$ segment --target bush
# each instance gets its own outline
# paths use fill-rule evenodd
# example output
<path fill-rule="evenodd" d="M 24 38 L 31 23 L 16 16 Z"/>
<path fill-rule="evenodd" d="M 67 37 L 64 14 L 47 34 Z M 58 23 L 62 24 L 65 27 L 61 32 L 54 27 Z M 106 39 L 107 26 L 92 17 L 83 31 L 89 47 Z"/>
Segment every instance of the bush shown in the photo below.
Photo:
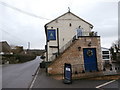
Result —
<path fill-rule="evenodd" d="M 33 60 L 37 57 L 35 55 L 25 54 L 27 55 L 21 54 L 16 54 L 15 57 L 17 61 L 18 59 L 18 63 L 21 63 Z"/>
<path fill-rule="evenodd" d="M 52 61 L 47 62 L 43 61 L 40 63 L 40 68 L 47 68 L 48 66 L 51 62 Z"/>
<path fill-rule="evenodd" d="M 16 54 L 12 55 L 2 55 L 2 60 L 3 64 L 7 62 L 8 60 L 10 64 L 22 63 L 25 62 L 30 61 L 35 59 L 37 57 L 35 55 L 25 54 Z"/>
<path fill-rule="evenodd" d="M 46 64 L 45 61 L 42 61 L 40 64 L 40 68 L 45 68 Z"/>

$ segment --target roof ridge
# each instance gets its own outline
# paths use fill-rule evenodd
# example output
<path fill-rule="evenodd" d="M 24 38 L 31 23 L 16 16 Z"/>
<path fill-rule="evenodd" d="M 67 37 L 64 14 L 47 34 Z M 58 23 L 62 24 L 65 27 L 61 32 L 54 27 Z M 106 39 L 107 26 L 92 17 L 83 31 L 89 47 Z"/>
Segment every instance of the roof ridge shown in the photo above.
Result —
<path fill-rule="evenodd" d="M 61 17 L 69 13 L 73 15 L 83 21 L 89 24 L 89 26 L 90 24 L 93 29 L 93 25 L 81 18 L 73 13 L 69 11 L 65 13 L 51 21 L 46 24 L 45 25 L 45 26 L 56 20 Z"/>

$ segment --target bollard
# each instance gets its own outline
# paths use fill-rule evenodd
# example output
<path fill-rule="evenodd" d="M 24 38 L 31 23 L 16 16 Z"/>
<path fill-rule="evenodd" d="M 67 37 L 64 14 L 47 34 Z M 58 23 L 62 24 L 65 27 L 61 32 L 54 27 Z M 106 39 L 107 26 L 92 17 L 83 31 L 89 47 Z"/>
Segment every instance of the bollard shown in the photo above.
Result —
<path fill-rule="evenodd" d="M 97 72 L 99 72 L 99 69 L 97 69 Z"/>
<path fill-rule="evenodd" d="M 120 69 L 118 66 L 118 71 Z"/>
<path fill-rule="evenodd" d="M 82 69 L 82 73 L 85 73 L 84 69 L 83 71 Z"/>
<path fill-rule="evenodd" d="M 89 70 L 89 72 L 92 72 L 92 70 Z"/>
<path fill-rule="evenodd" d="M 104 69 L 103 67 L 103 71 L 106 71 L 105 67 Z"/>
<path fill-rule="evenodd" d="M 77 70 L 76 72 L 75 70 L 75 74 L 78 74 Z"/>
<path fill-rule="evenodd" d="M 111 71 L 114 69 L 110 68 L 110 72 Z"/>

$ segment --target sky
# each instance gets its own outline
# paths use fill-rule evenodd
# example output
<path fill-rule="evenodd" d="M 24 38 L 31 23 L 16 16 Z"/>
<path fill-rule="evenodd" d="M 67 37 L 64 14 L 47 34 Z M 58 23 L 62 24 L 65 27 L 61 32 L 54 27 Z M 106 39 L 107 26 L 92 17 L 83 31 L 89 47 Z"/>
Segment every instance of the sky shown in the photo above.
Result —
<path fill-rule="evenodd" d="M 70 7 L 71 12 L 75 14 L 81 18 L 87 21 L 93 25 L 94 27 L 92 31 L 97 31 L 99 36 L 101 36 L 101 46 L 103 47 L 110 48 L 110 47 L 114 41 L 115 42 L 118 38 L 118 0 L 0 0 L 0 37 L 1 41 L 6 41 L 11 45 L 23 46 L 24 48 L 28 48 L 28 42 L 30 42 L 30 48 L 33 49 L 44 49 L 46 43 L 46 39 L 44 25 L 54 19 L 58 17 L 67 12 L 68 12 L 68 7 Z"/>

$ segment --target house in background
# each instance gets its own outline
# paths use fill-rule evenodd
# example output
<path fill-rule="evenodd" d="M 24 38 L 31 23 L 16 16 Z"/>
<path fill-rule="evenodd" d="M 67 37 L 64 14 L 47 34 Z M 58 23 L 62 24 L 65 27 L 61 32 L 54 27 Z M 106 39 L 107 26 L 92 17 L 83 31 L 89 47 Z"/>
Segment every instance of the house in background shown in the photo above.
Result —
<path fill-rule="evenodd" d="M 101 46 L 102 50 L 102 57 L 103 67 L 106 68 L 111 67 L 112 63 L 113 65 L 111 58 L 111 56 L 110 49 L 102 47 Z"/>
<path fill-rule="evenodd" d="M 8 54 L 12 54 L 10 45 L 5 41 L 1 41 L 3 42 L 0 42 L 0 55 Z"/>
<path fill-rule="evenodd" d="M 97 36 L 97 33 L 92 32 L 93 25 L 79 17 L 72 13 L 73 12 L 68 11 L 68 12 L 53 20 L 45 25 L 46 40 L 46 44 L 45 49 L 46 47 L 46 54 L 45 52 L 46 58 L 45 62 L 51 61 L 51 63 L 47 68 L 47 72 L 50 74 L 63 74 L 64 66 L 65 63 L 68 63 L 72 65 L 72 70 L 73 72 L 77 70 L 77 72 L 88 71 L 95 71 L 102 70 L 102 62 L 101 51 L 100 36 Z"/>
<path fill-rule="evenodd" d="M 13 54 L 11 51 L 11 47 L 10 46 L 6 41 L 2 41 L 1 43 L 0 41 L 0 65 L 5 63 L 9 63 L 7 60 L 3 61 L 4 56 L 3 58 L 2 55 L 8 55 Z"/>
<path fill-rule="evenodd" d="M 111 54 L 109 49 L 107 48 L 102 47 L 102 58 L 103 62 L 107 62 L 111 63 Z"/>

